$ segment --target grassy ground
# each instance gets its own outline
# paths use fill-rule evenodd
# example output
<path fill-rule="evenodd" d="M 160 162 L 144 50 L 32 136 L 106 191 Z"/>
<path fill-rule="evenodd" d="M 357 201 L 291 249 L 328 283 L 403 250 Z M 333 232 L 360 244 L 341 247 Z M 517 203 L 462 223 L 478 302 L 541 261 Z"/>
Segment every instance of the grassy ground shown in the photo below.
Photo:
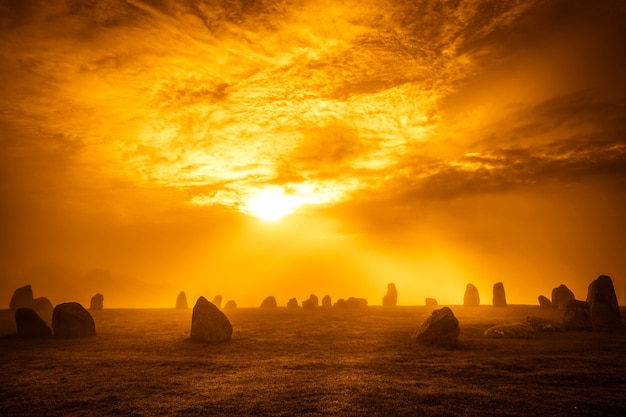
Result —
<path fill-rule="evenodd" d="M 0 416 L 94 416 L 99 415 L 150 416 L 206 416 L 210 415 L 299 416 L 305 415 L 384 416 L 454 415 L 463 416 L 626 416 L 626 329 L 611 333 L 570 332 L 544 333 L 531 340 L 496 340 L 484 338 L 483 330 L 498 323 L 524 321 L 528 314 L 560 321 L 560 313 L 527 306 L 510 306 L 506 308 L 451 306 L 461 324 L 460 346 L 455 349 L 428 348 L 411 342 L 410 335 L 432 311 L 431 307 L 366 308 L 361 310 L 243 309 L 225 311 L 234 326 L 233 341 L 219 345 L 202 344 L 188 340 L 192 310 L 105 310 L 92 313 L 96 322 L 97 337 L 72 340 L 34 340 L 0 339 Z M 0 310 L 0 335 L 15 331 L 10 312 Z"/>

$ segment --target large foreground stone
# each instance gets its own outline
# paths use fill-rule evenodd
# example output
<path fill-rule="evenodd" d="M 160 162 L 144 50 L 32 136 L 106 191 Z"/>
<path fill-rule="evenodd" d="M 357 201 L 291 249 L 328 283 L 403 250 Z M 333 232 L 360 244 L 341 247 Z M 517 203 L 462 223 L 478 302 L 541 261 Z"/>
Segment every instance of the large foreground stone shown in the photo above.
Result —
<path fill-rule="evenodd" d="M 90 310 L 102 310 L 103 308 L 103 302 L 104 298 L 102 294 L 98 293 L 91 298 L 90 303 Z"/>
<path fill-rule="evenodd" d="M 88 311 L 80 304 L 76 302 L 58 304 L 54 310 L 52 320 L 52 326 L 55 337 L 77 337 L 94 336 L 96 333 L 94 320 Z"/>
<path fill-rule="evenodd" d="M 383 297 L 382 301 L 382 305 L 386 307 L 395 307 L 397 304 L 397 298 L 398 296 L 397 289 L 394 283 L 389 283 L 388 285 L 386 294 Z"/>
<path fill-rule="evenodd" d="M 186 295 L 184 291 L 182 291 L 178 294 L 176 302 L 176 308 L 179 309 L 188 309 L 188 304 Z"/>
<path fill-rule="evenodd" d="M 484 335 L 489 338 L 502 338 L 525 339 L 534 338 L 535 334 L 534 330 L 527 324 L 502 324 L 491 327 L 484 331 Z"/>
<path fill-rule="evenodd" d="M 276 308 L 277 306 L 277 302 L 274 296 L 267 296 L 262 302 L 260 306 L 262 308 Z"/>
<path fill-rule="evenodd" d="M 31 308 L 18 308 L 15 312 L 15 319 L 18 337 L 48 337 L 52 335 L 52 332 L 43 319 Z"/>
<path fill-rule="evenodd" d="M 622 326 L 621 314 L 612 280 L 609 276 L 601 275 L 589 285 L 588 290 L 587 301 L 589 305 L 592 326 L 599 329 L 608 328 L 617 328 Z"/>
<path fill-rule="evenodd" d="M 563 319 L 563 326 L 565 330 L 575 331 L 584 330 L 592 330 L 592 325 L 589 305 L 587 302 L 573 299 L 568 302 Z"/>
<path fill-rule="evenodd" d="M 468 282 L 464 295 L 464 305 L 467 306 L 476 306 L 480 305 L 480 298 L 478 290 L 473 284 L 469 283 Z"/>
<path fill-rule="evenodd" d="M 502 282 L 498 282 L 494 284 L 493 289 L 493 297 L 492 302 L 493 306 L 499 307 L 503 307 L 507 306 L 506 296 L 505 293 L 504 286 Z"/>
<path fill-rule="evenodd" d="M 224 342 L 230 340 L 232 336 L 232 326 L 229 320 L 219 308 L 201 296 L 198 299 L 193 309 L 191 329 L 191 339 L 206 342 Z"/>
<path fill-rule="evenodd" d="M 458 321 L 451 309 L 446 306 L 440 309 L 434 310 L 431 314 L 413 334 L 411 339 L 424 344 L 452 347 L 457 344 L 460 331 Z"/>
<path fill-rule="evenodd" d="M 566 310 L 568 305 L 569 301 L 575 299 L 574 293 L 565 285 L 561 284 L 560 286 L 553 289 L 552 294 L 552 307 L 556 309 L 562 310 Z"/>
<path fill-rule="evenodd" d="M 552 304 L 550 300 L 546 297 L 542 295 L 538 295 L 538 300 L 540 308 L 545 309 L 550 309 L 552 308 Z"/>
<path fill-rule="evenodd" d="M 33 306 L 33 293 L 31 285 L 27 285 L 16 289 L 13 294 L 9 304 L 9 308 L 14 311 L 21 307 L 32 308 Z"/>

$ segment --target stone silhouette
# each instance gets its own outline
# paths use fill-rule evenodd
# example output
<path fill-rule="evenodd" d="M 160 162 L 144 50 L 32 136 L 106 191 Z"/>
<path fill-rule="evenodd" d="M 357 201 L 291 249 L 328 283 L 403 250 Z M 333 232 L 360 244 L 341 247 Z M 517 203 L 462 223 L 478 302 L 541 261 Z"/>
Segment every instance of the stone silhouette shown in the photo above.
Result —
<path fill-rule="evenodd" d="M 492 302 L 493 306 L 499 307 L 503 307 L 507 306 L 506 296 L 505 293 L 504 286 L 502 282 L 498 282 L 494 284 L 493 289 L 493 297 Z"/>
<path fill-rule="evenodd" d="M 546 297 L 542 295 L 539 295 L 538 298 L 539 305 L 541 309 L 551 309 L 552 307 L 552 302 Z"/>
<path fill-rule="evenodd" d="M 382 300 L 382 305 L 386 307 L 395 307 L 397 304 L 397 295 L 398 297 L 397 289 L 394 283 L 389 283 L 387 286 L 387 291 Z"/>
<path fill-rule="evenodd" d="M 609 276 L 601 275 L 589 285 L 587 299 L 589 306 L 592 325 L 595 328 L 617 328 L 622 326 L 620 311 L 615 291 L 612 280 Z"/>
<path fill-rule="evenodd" d="M 32 308 L 33 306 L 33 293 L 31 285 L 26 285 L 16 289 L 13 294 L 9 304 L 9 308 L 14 311 L 21 307 Z"/>
<path fill-rule="evenodd" d="M 298 308 L 299 305 L 297 300 L 296 298 L 292 298 L 288 300 L 287 307 L 290 308 Z"/>
<path fill-rule="evenodd" d="M 102 294 L 98 293 L 91 298 L 90 305 L 90 310 L 102 310 L 103 308 L 103 302 L 104 298 Z"/>
<path fill-rule="evenodd" d="M 51 323 L 53 311 L 54 307 L 48 298 L 44 297 L 38 297 L 33 300 L 33 308 L 42 319 L 48 323 Z"/>
<path fill-rule="evenodd" d="M 568 287 L 562 284 L 560 286 L 552 290 L 552 307 L 556 309 L 562 310 L 566 310 L 568 304 L 570 300 L 574 300 L 575 298 L 574 294 Z"/>
<path fill-rule="evenodd" d="M 188 309 L 188 304 L 186 295 L 184 291 L 181 291 L 178 295 L 176 302 L 176 308 L 179 309 Z"/>
<path fill-rule="evenodd" d="M 77 337 L 94 336 L 96 333 L 94 320 L 88 311 L 80 304 L 76 302 L 63 303 L 56 306 L 53 312 L 52 325 L 55 337 Z"/>
<path fill-rule="evenodd" d="M 431 314 L 413 334 L 412 339 L 423 344 L 434 345 L 449 347 L 453 347 L 457 344 L 460 331 L 458 321 L 451 309 L 446 306 L 440 309 L 434 310 Z"/>
<path fill-rule="evenodd" d="M 52 332 L 45 322 L 33 309 L 21 307 L 15 311 L 15 319 L 18 337 L 48 337 L 52 335 Z"/>
<path fill-rule="evenodd" d="M 193 309 L 191 328 L 191 339 L 206 342 L 225 342 L 231 339 L 233 329 L 229 320 L 219 308 L 201 296 L 198 299 Z"/>
<path fill-rule="evenodd" d="M 314 294 L 310 294 L 309 298 L 308 299 L 303 301 L 301 306 L 305 309 L 314 309 L 318 307 L 319 305 L 319 301 L 318 297 Z"/>
<path fill-rule="evenodd" d="M 332 300 L 330 296 L 329 295 L 325 295 L 322 299 L 322 306 L 326 308 L 328 308 L 332 307 Z"/>
<path fill-rule="evenodd" d="M 432 298 L 426 298 L 425 301 L 425 305 L 428 306 L 438 306 L 438 303 L 436 299 Z"/>
<path fill-rule="evenodd" d="M 568 302 L 563 319 L 563 326 L 565 330 L 575 331 L 582 330 L 592 330 L 591 313 L 590 315 L 589 303 L 582 301 L 573 299 Z"/>
<path fill-rule="evenodd" d="M 550 332 L 559 331 L 563 330 L 562 324 L 557 322 L 542 318 L 538 317 L 528 316 L 527 321 L 528 325 L 534 330 L 540 332 Z"/>
<path fill-rule="evenodd" d="M 363 308 L 368 306 L 368 303 L 366 299 L 362 298 L 351 297 L 346 300 L 342 298 L 338 299 L 334 306 L 337 308 L 346 308 L 350 309 Z"/>
<path fill-rule="evenodd" d="M 262 302 L 260 306 L 262 308 L 273 308 L 277 307 L 277 302 L 274 296 L 267 296 Z"/>
<path fill-rule="evenodd" d="M 234 300 L 230 300 L 225 304 L 224 308 L 227 309 L 233 309 L 237 308 L 237 304 L 236 303 Z"/>
<path fill-rule="evenodd" d="M 467 306 L 479 306 L 480 304 L 480 298 L 478 290 L 473 284 L 469 283 L 468 282 L 464 295 L 464 305 Z"/>
<path fill-rule="evenodd" d="M 502 324 L 494 326 L 485 330 L 484 335 L 489 338 L 505 338 L 524 339 L 535 338 L 535 332 L 529 325 L 524 323 L 519 324 Z"/>
<path fill-rule="evenodd" d="M 217 308 L 221 308 L 222 302 L 222 295 L 217 295 L 213 298 L 212 302 Z"/>

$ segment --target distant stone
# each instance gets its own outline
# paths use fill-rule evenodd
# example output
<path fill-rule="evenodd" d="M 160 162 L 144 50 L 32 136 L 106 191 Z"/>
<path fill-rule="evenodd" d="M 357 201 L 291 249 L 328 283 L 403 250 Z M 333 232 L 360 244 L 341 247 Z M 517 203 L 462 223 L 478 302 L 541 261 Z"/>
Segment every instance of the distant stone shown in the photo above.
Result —
<path fill-rule="evenodd" d="M 217 295 L 213 298 L 212 302 L 217 308 L 221 308 L 222 302 L 222 295 Z"/>
<path fill-rule="evenodd" d="M 438 303 L 436 299 L 432 298 L 426 298 L 425 301 L 425 305 L 428 306 L 438 306 Z"/>
<path fill-rule="evenodd" d="M 534 330 L 540 332 L 551 332 L 564 330 L 562 324 L 557 322 L 538 317 L 528 316 L 527 321 L 528 325 Z"/>
<path fill-rule="evenodd" d="M 588 290 L 587 301 L 589 304 L 592 326 L 599 329 L 606 328 L 618 328 L 622 326 L 621 314 L 612 280 L 609 276 L 601 275 L 589 285 Z"/>
<path fill-rule="evenodd" d="M 319 301 L 318 297 L 314 294 L 310 294 L 309 298 L 308 299 L 303 301 L 301 306 L 305 309 L 314 309 L 318 307 L 319 305 Z"/>
<path fill-rule="evenodd" d="M 346 300 L 347 307 L 351 308 L 364 308 L 368 307 L 368 301 L 364 298 L 351 297 Z"/>
<path fill-rule="evenodd" d="M 18 337 L 48 337 L 52 335 L 52 332 L 45 322 L 33 309 L 21 307 L 15 311 L 15 319 Z"/>
<path fill-rule="evenodd" d="M 262 308 L 276 308 L 277 306 L 277 302 L 274 296 L 267 296 L 262 302 L 260 306 Z"/>
<path fill-rule="evenodd" d="M 56 306 L 53 312 L 52 325 L 55 337 L 77 337 L 94 336 L 96 333 L 94 320 L 88 311 L 80 304 L 76 302 L 63 303 Z"/>
<path fill-rule="evenodd" d="M 292 298 L 288 300 L 287 307 L 290 308 L 298 308 L 298 302 L 296 298 Z"/>
<path fill-rule="evenodd" d="M 90 310 L 102 310 L 103 308 L 103 302 L 104 298 L 102 294 L 98 293 L 91 298 L 90 305 Z"/>
<path fill-rule="evenodd" d="M 184 291 L 181 291 L 178 295 L 176 302 L 176 308 L 179 309 L 188 309 L 188 304 L 186 295 Z"/>
<path fill-rule="evenodd" d="M 535 338 L 535 331 L 527 324 L 521 324 L 503 324 L 497 325 L 487 329 L 484 333 L 485 336 L 489 338 L 503 338 L 526 339 Z"/>
<path fill-rule="evenodd" d="M 386 307 L 395 307 L 397 304 L 397 298 L 398 296 L 397 289 L 394 283 L 389 283 L 387 286 L 387 291 L 382 300 L 382 305 Z"/>
<path fill-rule="evenodd" d="M 206 342 L 225 342 L 231 339 L 233 329 L 229 320 L 219 308 L 201 296 L 198 299 L 193 309 L 191 329 L 191 339 Z"/>
<path fill-rule="evenodd" d="M 33 300 L 33 308 L 42 319 L 48 323 L 51 323 L 53 311 L 54 307 L 48 298 L 44 297 L 38 297 Z"/>
<path fill-rule="evenodd" d="M 322 306 L 326 308 L 328 308 L 332 307 L 332 300 L 330 296 L 329 295 L 325 295 L 322 299 Z"/>
<path fill-rule="evenodd" d="M 457 344 L 460 331 L 458 321 L 451 309 L 447 307 L 435 310 L 432 313 L 412 335 L 413 340 L 424 344 L 451 347 Z"/>
<path fill-rule="evenodd" d="M 563 326 L 565 330 L 575 331 L 584 330 L 592 330 L 592 324 L 589 305 L 587 302 L 573 299 L 568 302 L 563 319 Z"/>
<path fill-rule="evenodd" d="M 562 310 L 566 310 L 568 304 L 570 300 L 574 300 L 575 298 L 574 294 L 568 287 L 562 284 L 560 286 L 552 290 L 552 307 L 556 309 Z"/>
<path fill-rule="evenodd" d="M 507 306 L 506 296 L 505 293 L 504 286 L 502 282 L 498 282 L 494 284 L 493 289 L 493 298 L 492 302 L 493 306 L 499 307 L 503 307 Z"/>
<path fill-rule="evenodd" d="M 539 305 L 541 309 L 551 309 L 552 307 L 552 302 L 546 297 L 542 295 L 539 295 L 538 298 Z"/>
<path fill-rule="evenodd" d="M 341 298 L 340 298 L 335 302 L 334 307 L 337 308 L 346 308 L 346 303 L 345 299 Z"/>
<path fill-rule="evenodd" d="M 479 306 L 480 304 L 480 298 L 478 290 L 473 284 L 469 283 L 468 285 L 467 283 L 466 289 L 464 295 L 464 305 L 467 306 Z"/>
<path fill-rule="evenodd" d="M 234 300 L 230 300 L 225 304 L 224 308 L 227 309 L 236 309 L 237 307 L 237 305 L 235 301 Z"/>
<path fill-rule="evenodd" d="M 14 311 L 21 307 L 29 308 L 33 308 L 33 293 L 31 285 L 26 285 L 15 290 L 10 301 L 9 308 Z"/>

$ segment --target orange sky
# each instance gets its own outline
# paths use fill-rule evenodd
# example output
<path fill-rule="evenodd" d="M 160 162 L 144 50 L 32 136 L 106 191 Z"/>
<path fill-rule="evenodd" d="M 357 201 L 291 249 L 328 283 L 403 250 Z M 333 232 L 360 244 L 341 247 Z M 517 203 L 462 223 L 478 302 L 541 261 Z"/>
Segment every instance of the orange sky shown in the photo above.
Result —
<path fill-rule="evenodd" d="M 536 303 L 536 298 L 564 282 L 583 300 L 587 285 L 601 273 L 613 276 L 620 302 L 626 304 L 626 156 L 625 7 L 622 1 L 519 0 L 415 1 L 260 1 L 122 0 L 49 2 L 30 0 L 11 0 L 0 3 L 0 306 L 7 306 L 14 288 L 31 283 L 36 296 L 48 296 L 54 303 L 77 300 L 87 305 L 91 295 L 101 291 L 108 307 L 173 306 L 178 292 L 185 289 L 192 304 L 199 295 L 236 300 L 241 306 L 257 306 L 266 295 L 275 295 L 282 306 L 293 296 L 302 301 L 311 293 L 338 297 L 360 296 L 379 306 L 389 281 L 397 284 L 400 304 L 423 304 L 425 296 L 437 298 L 440 304 L 460 304 L 468 281 L 477 285 L 483 301 L 490 304 L 492 283 L 503 281 L 509 303 Z"/>

